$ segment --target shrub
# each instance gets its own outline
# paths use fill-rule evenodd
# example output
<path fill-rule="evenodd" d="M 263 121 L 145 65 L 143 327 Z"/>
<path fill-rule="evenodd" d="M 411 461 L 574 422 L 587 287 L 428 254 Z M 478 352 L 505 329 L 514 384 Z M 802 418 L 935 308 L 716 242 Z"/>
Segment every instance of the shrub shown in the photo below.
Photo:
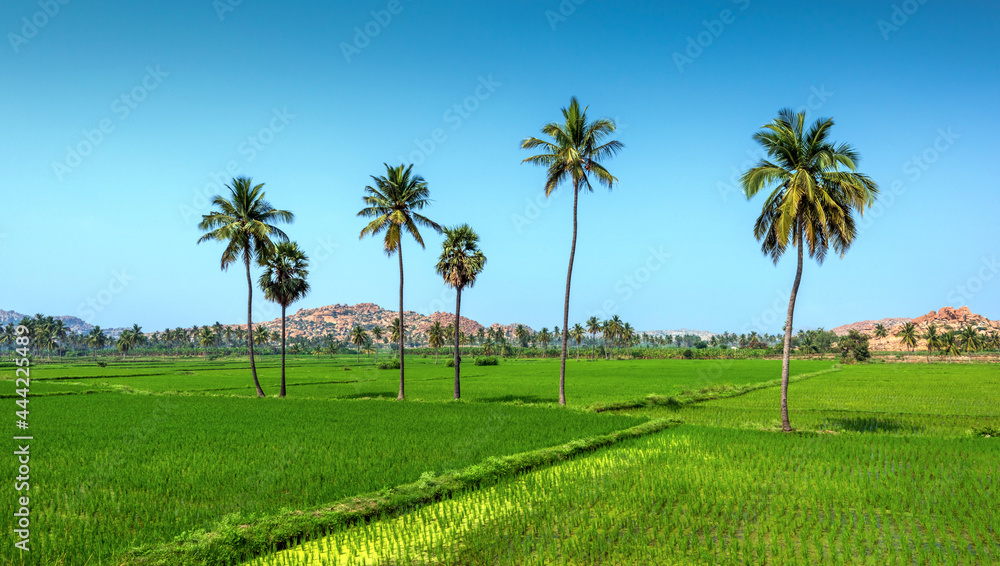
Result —
<path fill-rule="evenodd" d="M 683 350 L 685 351 L 682 354 L 683 358 L 686 359 L 691 359 L 694 357 L 694 353 L 692 349 L 688 348 L 690 349 Z"/>
<path fill-rule="evenodd" d="M 377 368 L 385 370 L 386 369 L 400 369 L 400 363 L 398 359 L 389 359 L 391 360 L 382 361 L 377 364 Z"/>
<path fill-rule="evenodd" d="M 448 357 L 445 363 L 445 367 L 454 367 L 454 360 L 452 357 Z M 461 362 L 461 357 L 460 360 Z"/>
<path fill-rule="evenodd" d="M 499 362 L 498 358 L 492 356 L 490 357 L 478 358 L 474 361 L 476 366 L 498 366 Z"/>
<path fill-rule="evenodd" d="M 103 368 L 107 367 L 108 363 L 105 361 L 98 361 L 97 364 L 99 367 Z"/>

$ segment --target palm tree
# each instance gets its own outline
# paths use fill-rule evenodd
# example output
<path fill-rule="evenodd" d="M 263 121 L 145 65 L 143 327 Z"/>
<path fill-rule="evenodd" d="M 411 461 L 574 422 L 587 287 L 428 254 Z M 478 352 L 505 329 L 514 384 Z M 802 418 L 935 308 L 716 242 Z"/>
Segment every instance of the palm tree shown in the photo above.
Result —
<path fill-rule="evenodd" d="M 579 353 L 580 345 L 585 334 L 585 331 L 583 327 L 580 323 L 576 323 L 571 330 L 570 333 L 571 336 L 576 343 L 577 347 L 577 354 L 576 358 L 579 362 Z"/>
<path fill-rule="evenodd" d="M 877 339 L 882 339 L 888 337 L 888 331 L 883 323 L 877 323 L 874 329 L 873 337 Z"/>
<path fill-rule="evenodd" d="M 252 315 L 252 302 L 253 284 L 250 272 L 251 260 L 260 261 L 272 256 L 275 248 L 272 238 L 288 242 L 288 236 L 273 224 L 280 222 L 292 223 L 294 216 L 291 212 L 274 209 L 264 198 L 263 184 L 254 185 L 249 177 L 234 178 L 231 185 L 226 185 L 232 194 L 229 200 L 220 195 L 213 196 L 212 204 L 219 209 L 203 216 L 198 228 L 207 232 L 198 240 L 198 244 L 211 240 L 227 242 L 221 261 L 221 269 L 225 271 L 242 256 L 248 285 L 247 333 L 252 377 L 259 397 L 265 397 L 257 376 L 254 357 Z"/>
<path fill-rule="evenodd" d="M 620 338 L 623 326 L 623 323 L 618 315 L 614 315 L 604 324 L 604 337 L 606 342 L 610 341 L 611 347 L 608 353 L 610 359 L 614 357 L 614 348 L 615 344 Z"/>
<path fill-rule="evenodd" d="M 217 335 L 213 334 L 212 330 L 207 326 L 202 328 L 198 336 L 198 341 L 201 346 L 205 349 L 203 356 L 207 356 L 207 348 L 212 345 L 215 341 Z"/>
<path fill-rule="evenodd" d="M 618 180 L 599 162 L 616 154 L 624 147 L 618 140 L 605 141 L 616 129 L 615 121 L 608 119 L 599 119 L 592 122 L 587 121 L 587 107 L 581 109 L 577 99 L 572 96 L 569 107 L 561 110 L 565 123 L 551 122 L 542 127 L 541 132 L 553 141 L 547 141 L 533 137 L 522 140 L 521 149 L 541 148 L 542 152 L 521 161 L 548 167 L 545 191 L 547 198 L 563 181 L 571 180 L 573 189 L 573 231 L 565 292 L 559 394 L 559 403 L 565 406 L 565 367 L 567 354 L 570 292 L 578 229 L 578 198 L 581 190 L 591 191 L 590 174 L 610 190 Z"/>
<path fill-rule="evenodd" d="M 523 324 L 518 324 L 515 328 L 514 335 L 520 348 L 518 354 L 518 358 L 523 351 L 523 350 L 527 345 L 530 337 L 530 333 L 527 328 L 522 325 Z M 482 343 L 482 338 L 480 339 L 481 343 Z"/>
<path fill-rule="evenodd" d="M 400 325 L 400 317 L 394 318 L 391 326 L 390 335 L 390 340 L 394 343 L 400 343 L 404 334 L 401 332 Z"/>
<path fill-rule="evenodd" d="M 105 346 L 107 338 L 99 326 L 94 326 L 86 337 L 86 342 L 88 346 L 94 350 L 94 357 L 96 361 L 97 350 Z"/>
<path fill-rule="evenodd" d="M 478 246 L 479 236 L 467 223 L 451 228 L 444 228 L 445 239 L 442 245 L 442 252 L 436 266 L 436 273 L 443 277 L 445 284 L 456 290 L 455 335 L 454 368 L 455 372 L 454 399 L 460 399 L 460 357 L 459 353 L 461 332 L 460 327 L 460 315 L 462 291 L 466 287 L 473 287 L 478 276 L 484 269 L 487 259 Z"/>
<path fill-rule="evenodd" d="M 968 323 L 960 332 L 961 342 L 961 350 L 967 354 L 970 364 L 972 363 L 972 354 L 979 351 L 983 348 L 983 341 L 977 328 Z"/>
<path fill-rule="evenodd" d="M 444 343 L 444 332 L 441 323 L 438 321 L 434 321 L 428 331 L 428 343 L 435 351 L 435 365 L 438 361 L 438 350 Z"/>
<path fill-rule="evenodd" d="M 547 357 L 547 348 L 552 339 L 552 337 L 547 327 L 543 327 L 537 334 L 537 338 L 538 342 L 542 345 L 543 358 Z"/>
<path fill-rule="evenodd" d="M 402 246 L 404 232 L 409 233 L 421 247 L 425 247 L 418 225 L 440 232 L 441 228 L 438 224 L 415 212 L 422 209 L 430 203 L 427 182 L 419 175 L 411 176 L 412 165 L 393 167 L 386 165 L 386 176 L 372 177 L 376 186 L 365 186 L 364 207 L 357 216 L 374 219 L 360 232 L 360 238 L 377 235 L 384 232 L 383 251 L 389 256 L 398 254 L 400 274 L 399 301 L 399 318 L 401 326 L 405 329 L 403 306 L 403 269 Z M 400 380 L 398 399 L 404 400 L 404 346 L 405 332 L 399 332 Z"/>
<path fill-rule="evenodd" d="M 927 362 L 930 363 L 930 356 L 931 352 L 941 347 L 942 343 L 941 335 L 938 334 L 936 324 L 932 323 L 928 326 L 926 332 L 920 337 L 927 341 L 926 348 L 927 346 Z"/>
<path fill-rule="evenodd" d="M 907 347 L 908 353 L 907 359 L 909 357 L 909 353 L 917 346 L 919 337 L 918 338 L 916 326 L 911 322 L 906 322 L 900 330 L 895 335 L 900 338 L 901 343 Z"/>
<path fill-rule="evenodd" d="M 962 353 L 958 342 L 956 333 L 953 331 L 949 331 L 941 336 L 939 349 L 947 356 L 958 356 Z"/>
<path fill-rule="evenodd" d="M 996 351 L 996 350 L 1000 350 L 1000 334 L 995 330 L 990 332 L 988 336 L 984 341 L 984 348 Z"/>
<path fill-rule="evenodd" d="M 592 339 L 592 354 L 591 359 L 594 359 L 596 352 L 596 335 L 602 331 L 602 325 L 600 319 L 596 316 L 591 316 L 586 322 L 588 334 L 590 332 Z"/>
<path fill-rule="evenodd" d="M 857 234 L 853 213 L 863 214 L 865 208 L 873 205 L 879 190 L 877 184 L 865 175 L 857 172 L 858 154 L 849 144 L 835 144 L 829 140 L 833 119 L 818 119 L 809 130 L 805 130 L 805 113 L 784 109 L 773 121 L 755 134 L 754 139 L 767 151 L 767 157 L 743 174 L 741 182 L 746 198 L 750 199 L 769 186 L 776 185 L 766 200 L 761 214 L 755 224 L 754 235 L 762 244 L 762 252 L 777 264 L 789 245 L 797 247 L 797 270 L 791 293 L 785 327 L 781 395 L 782 429 L 791 432 L 787 406 L 787 395 L 794 308 L 801 278 L 804 249 L 808 245 L 809 256 L 822 264 L 830 247 L 843 258 Z"/>
<path fill-rule="evenodd" d="M 306 279 L 308 275 L 308 258 L 295 242 L 281 242 L 276 245 L 274 254 L 261 263 L 265 268 L 258 282 L 264 293 L 265 299 L 278 303 L 281 307 L 281 381 L 279 397 L 283 399 L 286 395 L 285 362 L 286 332 L 286 308 L 309 293 L 310 287 Z"/>
<path fill-rule="evenodd" d="M 371 330 L 371 334 L 376 342 L 375 347 L 375 362 L 377 365 L 378 347 L 377 343 L 383 341 L 384 331 L 380 326 L 376 325 Z"/>
<path fill-rule="evenodd" d="M 351 330 L 350 336 L 351 342 L 357 346 L 357 362 L 360 363 L 360 352 L 361 348 L 368 340 L 368 335 L 362 326 L 357 325 Z"/>
<path fill-rule="evenodd" d="M 253 337 L 250 343 L 261 345 L 265 344 L 270 341 L 271 337 L 270 331 L 263 325 L 259 324 L 253 331 Z"/>

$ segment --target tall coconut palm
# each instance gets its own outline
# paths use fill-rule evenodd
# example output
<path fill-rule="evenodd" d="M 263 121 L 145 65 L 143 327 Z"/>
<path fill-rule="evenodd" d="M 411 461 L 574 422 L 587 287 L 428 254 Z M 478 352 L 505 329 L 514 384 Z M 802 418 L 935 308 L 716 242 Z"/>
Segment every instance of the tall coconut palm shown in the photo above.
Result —
<path fill-rule="evenodd" d="M 400 318 L 397 317 L 393 319 L 390 330 L 390 340 L 394 343 L 400 343 L 404 334 L 401 330 L 400 322 Z"/>
<path fill-rule="evenodd" d="M 250 355 L 251 372 L 258 397 L 265 396 L 258 379 L 255 365 L 253 340 L 252 307 L 253 284 L 250 271 L 251 262 L 264 260 L 274 254 L 275 245 L 272 238 L 288 242 L 288 236 L 274 225 L 279 222 L 291 223 L 295 216 L 289 211 L 275 209 L 264 197 L 263 184 L 254 185 L 249 177 L 234 178 L 231 185 L 225 185 L 231 192 L 229 199 L 219 195 L 213 196 L 212 205 L 218 209 L 204 216 L 198 227 L 206 232 L 197 243 L 213 240 L 227 243 L 221 259 L 221 270 L 226 271 L 230 265 L 242 258 L 245 267 L 248 289 L 247 338 Z"/>
<path fill-rule="evenodd" d="M 581 108 L 577 99 L 572 96 L 569 107 L 561 109 L 564 121 L 547 123 L 540 131 L 552 141 L 531 137 L 522 141 L 521 148 L 526 149 L 541 149 L 542 153 L 527 158 L 521 161 L 548 167 L 545 191 L 547 197 L 564 181 L 571 181 L 573 190 L 573 229 L 565 292 L 559 393 L 559 403 L 565 406 L 565 370 L 568 342 L 570 292 L 578 229 L 578 197 L 582 190 L 592 191 L 591 176 L 610 190 L 618 180 L 600 162 L 612 157 L 625 147 L 621 142 L 607 138 L 616 131 L 615 121 L 608 119 L 598 119 L 592 122 L 587 121 L 587 107 Z"/>
<path fill-rule="evenodd" d="M 429 328 L 427 333 L 429 346 L 435 349 L 435 365 L 438 361 L 438 350 L 444 343 L 444 329 L 439 321 L 434 321 Z"/>
<path fill-rule="evenodd" d="M 784 109 L 772 122 L 755 134 L 754 138 L 767 153 L 767 157 L 741 176 L 741 185 L 748 200 L 770 186 L 775 187 L 764 203 L 762 212 L 755 224 L 754 237 L 762 243 L 761 251 L 777 264 L 790 244 L 797 248 L 797 270 L 791 293 L 785 326 L 781 394 L 782 429 L 792 431 L 788 416 L 787 395 L 794 307 L 801 280 L 804 250 L 808 247 L 809 257 L 822 264 L 830 248 L 843 257 L 854 242 L 857 232 L 853 212 L 863 215 L 864 209 L 872 206 L 879 192 L 877 184 L 867 176 L 856 171 L 860 156 L 849 144 L 836 144 L 828 139 L 834 123 L 832 119 L 819 119 L 807 130 L 805 126 L 805 113 Z"/>
<path fill-rule="evenodd" d="M 286 311 L 288 306 L 302 298 L 309 292 L 310 287 L 306 279 L 308 275 L 308 258 L 295 242 L 281 242 L 276 245 L 274 254 L 260 264 L 265 268 L 258 282 L 264 293 L 265 299 L 278 303 L 281 307 L 281 380 L 279 397 L 284 398 L 286 394 L 286 362 L 285 358 L 286 340 Z"/>
<path fill-rule="evenodd" d="M 377 365 L 378 361 L 377 359 L 378 353 L 378 343 L 383 341 L 384 334 L 384 330 L 380 326 L 376 325 L 371 330 L 371 335 L 375 342 L 375 347 L 374 351 L 375 355 L 375 362 Z"/>
<path fill-rule="evenodd" d="M 950 331 L 943 334 L 940 339 L 940 344 L 939 348 L 941 352 L 950 357 L 959 356 L 962 351 L 955 332 L 954 331 Z"/>
<path fill-rule="evenodd" d="M 384 232 L 383 251 L 389 256 L 398 255 L 400 275 L 399 300 L 399 318 L 401 326 L 405 329 L 403 302 L 404 281 L 402 247 L 404 233 L 409 233 L 421 247 L 425 247 L 418 225 L 441 232 L 441 226 L 415 211 L 422 209 L 430 203 L 429 194 L 426 181 L 420 175 L 412 175 L 412 165 L 392 167 L 385 163 L 386 175 L 372 178 L 375 182 L 374 186 L 366 186 L 363 199 L 366 206 L 358 213 L 358 217 L 373 218 L 361 231 L 360 238 L 367 236 L 376 236 Z M 404 400 L 404 349 L 405 331 L 399 334 L 400 381 L 398 400 Z"/>
<path fill-rule="evenodd" d="M 357 363 L 360 363 L 360 358 L 361 348 L 365 345 L 368 340 L 368 335 L 364 328 L 360 325 L 356 325 L 352 330 L 350 334 L 350 341 L 357 346 Z"/>
<path fill-rule="evenodd" d="M 478 246 L 479 236 L 467 223 L 451 228 L 444 228 L 445 239 L 442 245 L 442 251 L 436 266 L 436 273 L 443 277 L 445 284 L 456 290 L 455 334 L 454 367 L 455 374 L 454 389 L 454 399 L 460 399 L 460 340 L 462 333 L 460 327 L 460 315 L 462 291 L 467 287 L 473 287 L 479 275 L 484 269 L 487 259 Z"/>
<path fill-rule="evenodd" d="M 979 333 L 978 328 L 968 323 L 960 332 L 961 344 L 961 351 L 965 352 L 968 356 L 969 362 L 972 363 L 972 354 L 979 351 L 983 348 L 983 342 L 982 337 Z"/>
<path fill-rule="evenodd" d="M 873 337 L 877 339 L 882 339 L 888 337 L 888 331 L 883 323 L 878 323 L 875 327 L 873 333 Z"/>
<path fill-rule="evenodd" d="M 271 334 L 269 330 L 263 325 L 259 324 L 253 331 L 252 343 L 258 345 L 263 345 L 268 343 L 271 339 Z"/>
<path fill-rule="evenodd" d="M 518 355 L 518 358 L 523 351 L 523 350 L 527 345 L 530 337 L 530 333 L 527 328 L 522 325 L 523 324 L 518 324 L 515 329 L 514 334 L 520 348 Z M 482 337 L 481 342 L 482 344 Z"/>
<path fill-rule="evenodd" d="M 927 362 L 930 363 L 930 354 L 941 347 L 942 343 L 942 338 L 940 334 L 938 334 L 936 324 L 931 323 L 925 332 L 921 337 L 922 339 L 926 340 L 927 356 Z"/>
<path fill-rule="evenodd" d="M 602 325 L 600 319 L 596 316 L 592 316 L 586 321 L 587 331 L 591 334 L 592 342 L 592 354 L 591 359 L 594 359 L 596 352 L 596 335 L 602 331 Z"/>
<path fill-rule="evenodd" d="M 542 347 L 543 358 L 547 357 L 547 348 L 552 339 L 550 332 L 547 327 L 543 327 L 537 334 L 536 337 L 539 343 Z"/>
<path fill-rule="evenodd" d="M 570 331 L 570 335 L 576 343 L 577 347 L 576 358 L 578 362 L 579 360 L 580 345 L 585 334 L 585 331 L 583 327 L 580 323 L 576 323 Z"/>
<path fill-rule="evenodd" d="M 897 337 L 899 337 L 902 344 L 907 347 L 908 353 L 908 358 L 913 349 L 915 349 L 918 343 L 919 338 L 916 327 L 912 322 L 906 322 L 896 334 Z"/>
<path fill-rule="evenodd" d="M 208 347 L 212 345 L 216 340 L 217 335 L 212 332 L 211 328 L 207 326 L 202 328 L 198 336 L 198 343 L 204 348 L 203 357 L 207 357 L 207 353 Z"/>
<path fill-rule="evenodd" d="M 106 336 L 99 326 L 94 326 L 86 337 L 86 343 L 94 352 L 94 357 L 96 361 L 97 350 L 103 348 L 107 342 L 107 338 Z"/>

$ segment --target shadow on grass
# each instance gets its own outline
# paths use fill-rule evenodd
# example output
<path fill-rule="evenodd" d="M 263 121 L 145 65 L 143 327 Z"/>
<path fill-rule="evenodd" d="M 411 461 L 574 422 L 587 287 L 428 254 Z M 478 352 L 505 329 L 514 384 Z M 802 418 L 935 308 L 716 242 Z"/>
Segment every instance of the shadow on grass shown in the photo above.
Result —
<path fill-rule="evenodd" d="M 489 398 L 477 399 L 477 401 L 491 403 L 514 403 L 518 402 L 528 404 L 558 403 L 558 397 L 540 397 L 532 395 L 507 395 L 503 396 Z"/>
<path fill-rule="evenodd" d="M 831 419 L 829 422 L 833 429 L 839 428 L 848 431 L 867 433 L 903 433 L 910 434 L 924 432 L 924 427 L 919 426 L 892 418 L 866 417 L 849 418 Z"/>
<path fill-rule="evenodd" d="M 337 399 L 396 399 L 399 393 L 395 392 L 362 392 L 364 393 L 359 393 L 343 395 L 335 395 L 330 398 Z"/>

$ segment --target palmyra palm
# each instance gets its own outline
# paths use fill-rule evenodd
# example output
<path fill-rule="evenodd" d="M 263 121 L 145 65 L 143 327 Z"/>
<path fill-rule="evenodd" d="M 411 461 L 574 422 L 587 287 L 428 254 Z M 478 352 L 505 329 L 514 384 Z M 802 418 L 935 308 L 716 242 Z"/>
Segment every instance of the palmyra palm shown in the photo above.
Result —
<path fill-rule="evenodd" d="M 578 100 L 572 96 L 569 107 L 562 109 L 563 123 L 551 122 L 542 127 L 541 132 L 552 141 L 531 137 L 522 141 L 521 148 L 526 149 L 541 149 L 542 153 L 521 161 L 548 167 L 545 191 L 547 197 L 564 181 L 570 180 L 573 190 L 573 222 L 571 246 L 565 291 L 559 393 L 559 405 L 566 405 L 565 386 L 565 370 L 568 342 L 570 293 L 578 230 L 578 198 L 582 190 L 592 191 L 591 176 L 610 190 L 618 180 L 600 162 L 612 157 L 625 147 L 619 141 L 606 139 L 617 130 L 615 122 L 609 119 L 599 119 L 588 123 L 586 106 L 581 110 Z"/>
<path fill-rule="evenodd" d="M 754 228 L 754 237 L 762 243 L 761 251 L 777 264 L 790 244 L 797 248 L 797 269 L 791 293 L 785 326 L 781 392 L 781 416 L 783 431 L 792 431 L 788 416 L 787 395 L 794 308 L 802 273 L 804 250 L 808 247 L 809 256 L 822 265 L 829 249 L 843 257 L 854 242 L 857 232 L 854 219 L 855 210 L 859 215 L 874 204 L 879 188 L 867 175 L 856 172 L 860 156 L 849 144 L 836 144 L 828 139 L 834 123 L 832 119 L 819 119 L 807 130 L 805 126 L 805 113 L 784 108 L 774 120 L 753 136 L 768 156 L 743 174 L 741 182 L 746 198 L 750 199 L 770 186 L 774 187 L 764 204 Z"/>
<path fill-rule="evenodd" d="M 203 217 L 198 227 L 206 232 L 197 243 L 213 240 L 225 242 L 226 246 L 221 259 L 221 268 L 224 272 L 232 264 L 241 259 L 245 267 L 248 287 L 247 340 L 250 356 L 251 372 L 258 397 L 265 396 L 258 379 L 255 367 L 252 316 L 252 305 L 253 285 L 250 272 L 251 262 L 264 260 L 273 254 L 275 246 L 272 238 L 287 242 L 288 236 L 274 225 L 279 222 L 291 223 L 295 217 L 291 212 L 275 209 L 264 198 L 263 184 L 253 185 L 251 178 L 239 177 L 226 186 L 230 191 L 230 199 L 216 194 L 211 203 L 218 209 Z"/>
<path fill-rule="evenodd" d="M 295 242 L 282 242 L 276 245 L 274 254 L 261 263 L 265 269 L 259 279 L 259 284 L 264 293 L 265 299 L 278 303 L 281 307 L 281 379 L 279 397 L 284 398 L 286 394 L 286 362 L 285 358 L 286 342 L 286 311 L 288 306 L 304 297 L 311 289 L 306 279 L 308 275 L 308 258 Z"/>
<path fill-rule="evenodd" d="M 425 247 L 418 225 L 440 232 L 442 227 L 417 212 L 430 203 L 429 194 L 426 181 L 420 175 L 412 175 L 412 165 L 393 167 L 385 164 L 386 176 L 372 176 L 375 186 L 365 186 L 364 207 L 357 216 L 372 219 L 361 231 L 360 238 L 384 233 L 383 250 L 388 256 L 398 255 L 400 275 L 399 298 L 399 319 L 402 330 L 398 335 L 399 345 L 400 375 L 398 399 L 404 400 L 404 380 L 405 370 L 404 357 L 405 323 L 403 307 L 404 280 L 402 246 L 404 232 L 410 234 L 421 247 Z"/>
<path fill-rule="evenodd" d="M 463 289 L 467 287 L 473 287 L 479 275 L 484 269 L 487 259 L 478 246 L 479 236 L 467 223 L 451 228 L 444 228 L 445 239 L 442 245 L 442 252 L 436 266 L 436 273 L 443 277 L 445 283 L 456 290 L 454 353 L 454 399 L 460 399 L 460 342 L 463 335 L 460 325 L 461 298 Z"/>

